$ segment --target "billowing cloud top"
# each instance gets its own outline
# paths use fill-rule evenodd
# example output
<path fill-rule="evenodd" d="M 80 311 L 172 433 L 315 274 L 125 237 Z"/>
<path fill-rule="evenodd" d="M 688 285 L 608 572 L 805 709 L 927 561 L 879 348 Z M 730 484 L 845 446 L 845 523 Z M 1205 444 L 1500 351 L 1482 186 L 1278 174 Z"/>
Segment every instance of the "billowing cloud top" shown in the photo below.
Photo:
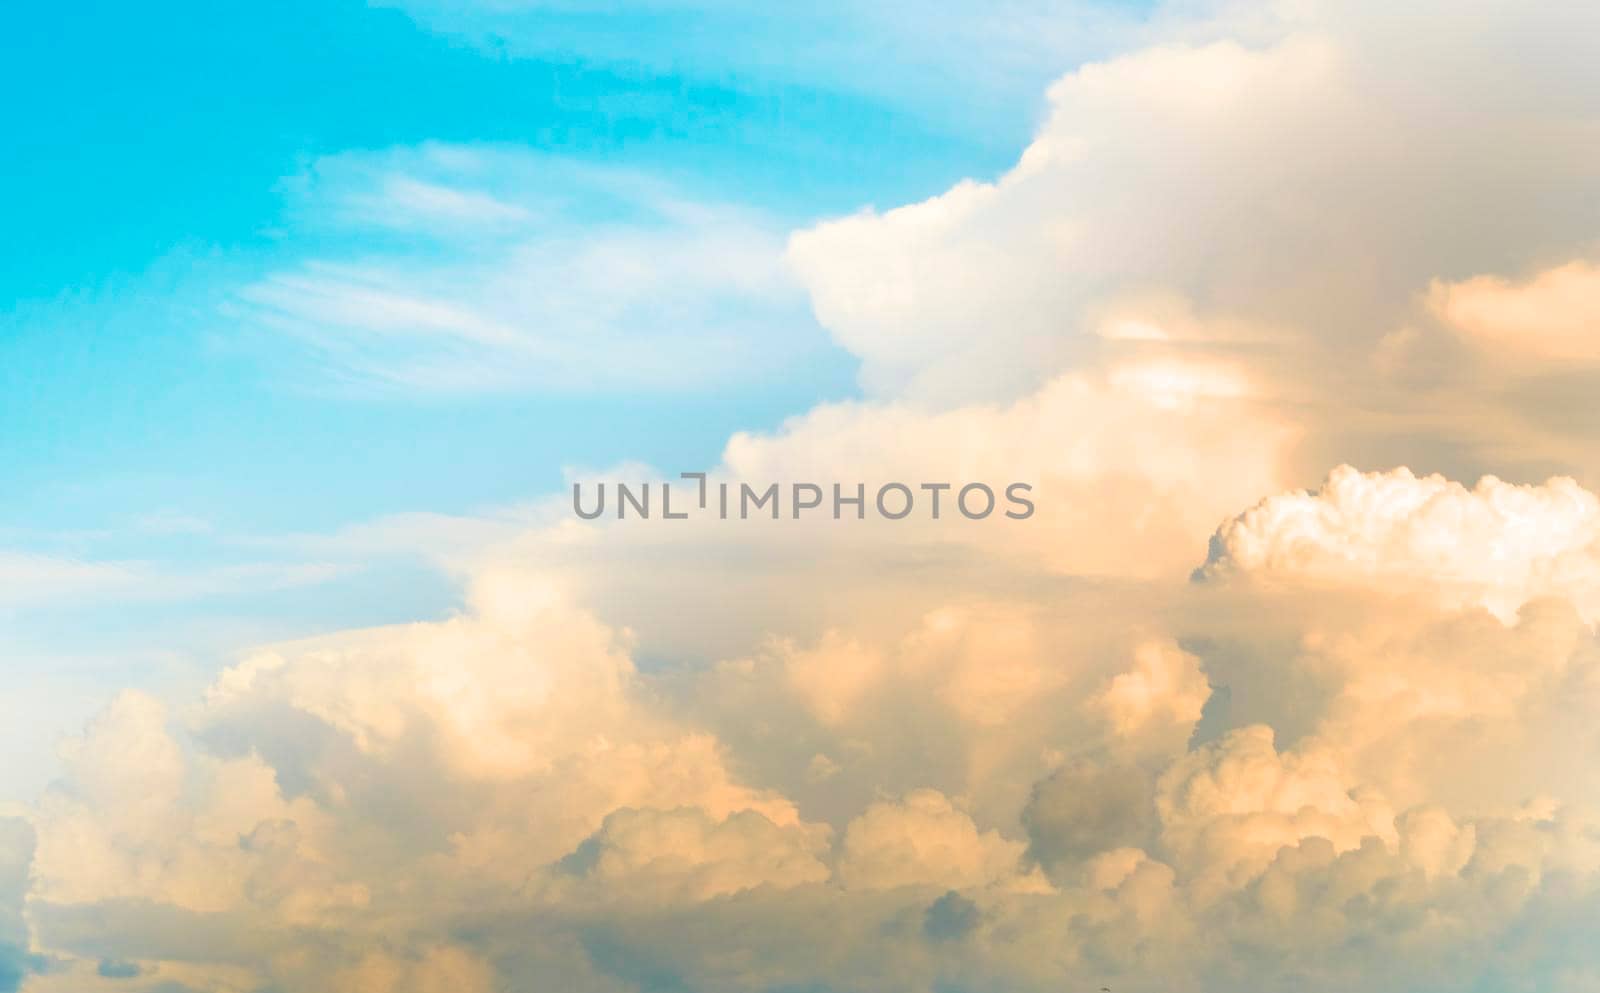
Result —
<path fill-rule="evenodd" d="M 1387 592 L 1420 594 L 1449 606 L 1474 605 L 1488 609 L 1509 623 L 1528 601 L 1542 597 L 1566 597 L 1588 623 L 1600 616 L 1600 500 L 1569 478 L 1556 478 L 1541 486 L 1515 486 L 1485 476 L 1472 490 L 1436 475 L 1420 479 L 1407 469 L 1365 474 L 1345 465 L 1333 472 L 1320 492 L 1276 495 L 1219 528 L 1201 577 L 1244 575 Z"/>

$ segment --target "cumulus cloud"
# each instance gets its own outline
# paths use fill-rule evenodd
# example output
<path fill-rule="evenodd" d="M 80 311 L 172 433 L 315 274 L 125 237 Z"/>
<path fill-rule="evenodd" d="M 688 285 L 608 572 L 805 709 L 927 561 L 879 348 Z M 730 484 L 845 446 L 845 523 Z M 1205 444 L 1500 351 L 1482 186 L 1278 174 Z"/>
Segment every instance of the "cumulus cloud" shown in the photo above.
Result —
<path fill-rule="evenodd" d="M 1284 5 L 1180 5 L 1156 15 L 1157 43 L 1075 69 L 1051 86 L 1048 116 L 1014 166 L 995 180 L 969 179 L 921 202 L 825 221 L 791 237 L 789 251 L 822 325 L 862 362 L 861 380 L 869 395 L 901 397 L 932 407 L 1026 395 L 1060 372 L 1137 356 L 1228 357 L 1251 371 L 1255 394 L 1275 401 L 1308 435 L 1294 468 L 1310 476 L 1339 461 L 1417 464 L 1458 474 L 1565 471 L 1591 483 L 1596 440 L 1578 405 L 1583 386 L 1521 390 L 1510 376 L 1522 363 L 1475 362 L 1451 342 L 1511 342 L 1528 356 L 1572 355 L 1579 342 L 1589 266 L 1594 247 L 1597 159 L 1592 10 L 1567 3 L 1524 18 L 1500 4 L 1423 4 L 1401 26 L 1371 3 Z M 1554 263 L 1558 266 L 1526 283 L 1501 281 Z M 1538 330 L 1511 329 L 1539 309 Z M 1457 330 L 1435 334 L 1441 316 Z"/>
<path fill-rule="evenodd" d="M 912 886 L 954 889 L 967 889 L 989 885 L 1015 875 L 1025 845 L 1007 840 L 994 831 L 980 833 L 973 821 L 936 790 L 917 790 L 896 803 L 884 802 L 873 804 L 846 828 L 839 870 L 841 883 L 848 888 L 883 889 Z"/>
<path fill-rule="evenodd" d="M 1133 668 L 1114 677 L 1104 691 L 1090 702 L 1111 721 L 1119 735 L 1134 736 L 1147 729 L 1174 728 L 1186 739 L 1200 718 L 1211 690 L 1197 658 L 1171 645 L 1147 642 L 1136 649 Z"/>
<path fill-rule="evenodd" d="M 670 810 L 620 809 L 607 816 L 600 830 L 558 865 L 592 883 L 597 893 L 635 896 L 642 890 L 665 890 L 691 902 L 763 886 L 786 887 L 826 880 L 830 873 L 818 857 L 829 832 L 821 824 L 809 830 L 797 825 L 781 827 L 755 810 L 738 811 L 717 823 L 700 808 L 678 808 Z"/>
<path fill-rule="evenodd" d="M 1198 878 L 1199 899 L 1210 899 L 1213 889 L 1224 892 L 1236 889 L 1270 867 L 1283 847 L 1294 847 L 1307 838 L 1323 839 L 1337 852 L 1359 848 L 1364 839 L 1394 840 L 1393 812 L 1379 797 L 1353 790 L 1336 758 L 1316 752 L 1281 754 L 1275 750 L 1272 728 L 1250 725 L 1175 762 L 1162 776 L 1156 796 L 1164 847 Z"/>
<path fill-rule="evenodd" d="M 1420 478 L 1404 467 L 1385 473 L 1364 473 L 1345 465 L 1333 471 L 1320 491 L 1273 496 L 1218 529 L 1201 577 L 1246 577 L 1422 595 L 1450 606 L 1481 606 L 1507 622 L 1530 600 L 1553 596 L 1567 598 L 1587 621 L 1600 614 L 1600 500 L 1569 478 L 1555 478 L 1539 486 L 1518 486 L 1487 476 L 1472 489 L 1437 475 Z"/>
<path fill-rule="evenodd" d="M 191 713 L 124 696 L 69 751 L 69 775 L 30 817 L 41 838 L 32 887 L 32 943 L 67 958 L 38 988 L 78 988 L 106 962 L 136 964 L 139 980 L 205 989 L 318 989 L 333 975 L 357 990 L 489 989 L 522 974 L 561 975 L 565 989 L 621 991 L 646 976 L 712 991 L 811 982 L 837 988 L 919 989 L 935 982 L 988 982 L 1041 991 L 1085 974 L 1131 988 L 1210 988 L 1242 978 L 1332 990 L 1372 976 L 1357 961 L 1395 969 L 1390 989 L 1441 989 L 1505 966 L 1486 950 L 1531 918 L 1595 893 L 1593 782 L 1559 774 L 1592 740 L 1577 722 L 1597 686 L 1594 636 L 1571 609 L 1525 613 L 1515 625 L 1442 605 L 1398 611 L 1327 601 L 1312 583 L 1291 594 L 1232 590 L 1250 610 L 1289 594 L 1300 650 L 1267 655 L 1268 665 L 1311 670 L 1330 688 L 1305 735 L 1285 743 L 1268 724 L 1241 724 L 1198 746 L 1188 739 L 1209 702 L 1208 667 L 1226 671 L 1231 648 L 1200 626 L 1186 648 L 1136 633 L 1073 639 L 1072 623 L 1014 605 L 936 610 L 887 641 L 879 626 L 857 626 L 694 673 L 648 673 L 633 663 L 630 640 L 527 577 L 488 578 L 462 617 L 278 647 L 236 665 Z M 1500 768 L 1451 744 L 1460 761 L 1427 761 L 1451 726 L 1508 753 Z M 1233 663 L 1235 695 L 1272 693 Z M 1524 952 L 1542 969 L 1558 960 L 1554 946 Z M 1451 960 L 1434 985 L 1418 962 Z M 1251 641 L 1253 629 L 1232 625 L 1225 637 Z M 1519 777 L 1524 760 L 1551 772 Z"/>

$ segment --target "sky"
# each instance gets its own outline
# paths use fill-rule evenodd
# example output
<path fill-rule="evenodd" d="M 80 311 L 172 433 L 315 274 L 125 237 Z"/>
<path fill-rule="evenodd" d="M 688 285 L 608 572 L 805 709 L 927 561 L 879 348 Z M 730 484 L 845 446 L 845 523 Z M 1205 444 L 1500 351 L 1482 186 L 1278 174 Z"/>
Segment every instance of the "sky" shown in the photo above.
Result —
<path fill-rule="evenodd" d="M 718 0 L 30 5 L 5 15 L 0 192 L 0 993 L 500 993 L 1041 993 L 1045 990 L 1574 993 L 1600 988 L 1592 922 L 1600 905 L 1600 494 L 1600 12 L 1583 3 L 1212 0 L 831 3 L 767 9 Z M 576 519 L 572 484 L 661 485 L 698 470 L 717 483 L 781 484 L 778 519 Z M 790 483 L 1029 486 L 1029 517 L 792 513 Z"/>
<path fill-rule="evenodd" d="M 821 217 L 928 196 L 964 175 L 999 170 L 1041 113 L 1043 84 L 1059 67 L 1041 58 L 1000 74 L 975 53 L 931 53 L 895 66 L 876 53 L 895 25 L 839 25 L 840 11 L 771 19 L 691 6 L 593 17 L 539 7 L 498 17 L 336 1 L 263 7 L 176 3 L 156 15 L 121 4 L 27 5 L 10 14 L 4 88 L 30 94 L 8 110 L 0 189 L 8 239 L 0 281 L 0 443 L 7 474 L 0 506 L 5 651 L 13 677 L 7 749 L 27 758 L 0 771 L 0 794 L 21 800 L 53 774 L 53 736 L 82 724 L 106 681 L 198 680 L 254 641 L 444 613 L 457 598 L 400 549 L 383 564 L 311 552 L 306 541 L 394 514 L 500 513 L 561 485 L 566 468 L 632 461 L 687 467 L 710 465 L 733 430 L 770 427 L 818 400 L 855 395 L 855 361 L 814 322 L 799 289 L 757 302 L 691 285 L 677 301 L 643 291 L 626 310 L 600 319 L 657 346 L 636 370 L 595 378 L 593 356 L 524 355 L 516 372 L 485 374 L 493 355 L 460 355 L 415 384 L 401 367 L 442 359 L 423 333 L 401 332 L 388 355 L 365 356 L 337 348 L 338 322 L 307 310 L 317 267 L 342 267 L 392 281 L 421 268 L 439 272 L 436 299 L 472 304 L 548 254 L 627 252 L 641 265 L 685 238 L 716 254 L 749 240 L 774 253 L 787 229 Z M 561 323 L 572 337 L 576 298 L 543 315 L 533 299 L 508 299 L 509 320 Z M 955 59 L 958 76 L 931 84 L 925 60 Z M 30 580 L 36 557 L 50 560 L 60 580 Z M 706 370 L 698 348 L 718 352 L 723 368 Z M 217 582 L 217 572 L 244 567 L 256 574 Z M 691 207 L 726 216 L 669 217 Z M 1068 30 L 1061 46 L 1088 44 Z"/>

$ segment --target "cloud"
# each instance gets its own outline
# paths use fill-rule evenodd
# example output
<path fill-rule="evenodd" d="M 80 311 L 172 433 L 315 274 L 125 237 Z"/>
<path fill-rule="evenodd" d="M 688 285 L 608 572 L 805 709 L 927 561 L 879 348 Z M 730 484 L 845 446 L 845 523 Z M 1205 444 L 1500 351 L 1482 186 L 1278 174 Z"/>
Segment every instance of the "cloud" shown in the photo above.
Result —
<path fill-rule="evenodd" d="M 1222 891 L 1235 890 L 1267 869 L 1285 846 L 1294 847 L 1307 838 L 1320 839 L 1338 853 L 1361 847 L 1365 838 L 1394 841 L 1393 813 L 1378 795 L 1359 791 L 1346 781 L 1336 759 L 1314 752 L 1282 755 L 1275 750 L 1272 729 L 1261 725 L 1242 728 L 1172 764 L 1158 784 L 1156 798 L 1164 848 L 1198 877 L 1199 899 L 1209 899 L 1213 887 Z"/>
<path fill-rule="evenodd" d="M 326 562 L 261 562 L 180 568 L 133 560 L 100 560 L 0 550 L 0 607 L 26 608 L 83 602 L 85 598 L 140 603 L 253 593 L 321 584 L 342 572 L 341 566 Z"/>
<path fill-rule="evenodd" d="M 1113 678 L 1102 694 L 1092 699 L 1091 705 L 1105 714 L 1120 735 L 1133 736 L 1147 730 L 1172 725 L 1186 740 L 1201 717 L 1211 689 L 1197 659 L 1172 645 L 1147 643 L 1135 649 L 1135 667 Z"/>
<path fill-rule="evenodd" d="M 887 889 L 911 886 L 966 889 L 985 886 L 1015 877 L 1025 845 L 1008 840 L 993 831 L 980 832 L 968 816 L 955 808 L 945 796 L 934 790 L 917 790 L 897 802 L 875 803 L 849 824 L 844 836 L 839 871 L 842 886 L 859 889 Z"/>
<path fill-rule="evenodd" d="M 817 856 L 826 854 L 827 831 L 792 825 L 781 827 L 754 810 L 737 811 L 718 823 L 701 809 L 641 810 L 623 808 L 608 815 L 600 829 L 558 864 L 560 870 L 583 879 L 598 898 L 700 901 L 763 886 L 785 888 L 828 880 L 831 871 Z"/>
<path fill-rule="evenodd" d="M 39 956 L 31 952 L 31 934 L 24 912 L 29 886 L 29 875 L 35 848 L 34 829 L 23 818 L 8 816 L 0 819 L 0 992 L 17 993 L 29 975 L 39 972 L 45 963 Z"/>
<path fill-rule="evenodd" d="M 1592 331 L 1600 320 L 1600 269 L 1580 260 L 1538 273 L 1527 280 L 1514 283 L 1497 276 L 1480 276 L 1454 283 L 1436 281 L 1428 291 L 1429 310 L 1467 340 L 1493 354 L 1497 359 L 1541 363 L 1593 363 L 1597 357 Z"/>
<path fill-rule="evenodd" d="M 35 602 L 56 597 L 75 597 L 139 585 L 137 573 L 126 564 L 89 562 L 25 553 L 2 553 L 0 557 L 0 595 L 7 601 Z"/>
<path fill-rule="evenodd" d="M 1219 528 L 1201 576 L 1210 579 L 1231 577 L 1317 584 L 1427 596 L 1449 606 L 1479 606 L 1508 621 L 1529 601 L 1550 595 L 1568 598 L 1586 621 L 1600 616 L 1600 501 L 1570 479 L 1553 479 L 1540 486 L 1517 486 L 1486 476 L 1471 490 L 1437 475 L 1419 478 L 1404 467 L 1388 473 L 1362 473 L 1345 465 L 1333 471 L 1318 492 L 1274 496 Z"/>
<path fill-rule="evenodd" d="M 823 359 L 826 343 L 805 318 L 803 299 L 784 265 L 782 230 L 756 212 L 696 201 L 657 180 L 620 169 L 586 166 L 512 149 L 427 145 L 417 149 L 324 159 L 290 184 L 292 220 L 336 246 L 326 254 L 287 263 L 240 291 L 230 309 L 246 326 L 299 342 L 334 380 L 423 393 L 471 393 L 536 388 L 573 392 L 636 389 L 676 392 L 776 375 L 788 364 Z"/>
<path fill-rule="evenodd" d="M 1600 971 L 1586 928 L 1600 908 L 1594 486 L 1575 476 L 1531 485 L 1471 474 L 1337 469 L 1316 492 L 1296 488 L 1355 455 L 1389 452 L 1384 464 L 1535 458 L 1580 461 L 1583 431 L 1549 422 L 1477 348 L 1535 310 L 1565 349 L 1577 270 L 1517 287 L 1475 280 L 1584 256 L 1595 201 L 1593 11 L 1556 8 L 1531 21 L 1494 4 L 1423 7 L 1423 31 L 1372 5 L 1162 14 L 1159 42 L 1068 74 L 1051 91 L 1051 114 L 1013 170 L 913 205 L 834 220 L 795 234 L 785 249 L 819 320 L 861 363 L 868 396 L 731 438 L 710 480 L 1031 481 L 1040 509 L 1031 521 L 572 521 L 557 494 L 516 523 L 400 522 L 335 540 L 379 542 L 418 524 L 428 547 L 478 546 L 453 564 L 466 585 L 459 611 L 437 621 L 344 632 L 252 652 L 186 705 L 125 693 L 66 748 L 66 775 L 24 814 L 37 846 L 10 859 L 17 954 L 60 957 L 30 991 L 97 989 L 102 962 L 136 963 L 139 985 L 225 990 L 479 990 L 532 982 L 581 992 L 1115 988 L 1119 990 L 1580 988 Z M 259 285 L 251 303 L 359 374 L 446 387 L 577 371 L 611 383 L 640 383 L 671 351 L 631 322 L 648 304 L 701 319 L 706 298 L 760 303 L 783 280 L 782 240 L 764 224 L 607 174 L 573 179 L 584 208 L 515 193 L 542 165 L 441 147 L 418 156 L 324 163 L 335 225 L 392 200 L 406 234 L 445 238 L 468 262 L 398 256 L 297 266 Z M 592 334 L 568 353 L 528 329 L 570 314 Z M 585 213 L 614 197 L 625 222 Z"/>
<path fill-rule="evenodd" d="M 1442 305 L 1472 326 L 1471 341 L 1505 340 L 1512 292 L 1471 277 L 1592 256 L 1597 198 L 1592 10 L 1567 5 L 1524 19 L 1495 4 L 1425 4 L 1402 29 L 1371 4 L 1182 5 L 1155 13 L 1152 43 L 1072 70 L 1050 87 L 1048 116 L 1015 164 L 996 179 L 967 179 L 923 201 L 821 222 L 791 237 L 789 254 L 824 328 L 862 362 L 861 381 L 869 396 L 905 398 L 932 408 L 1024 397 L 1062 372 L 1138 358 L 1227 359 L 1266 406 L 1304 429 L 1295 467 L 1305 484 L 1337 462 L 1417 465 L 1461 475 L 1568 472 L 1591 484 L 1596 440 L 1579 402 L 1587 380 L 1517 389 L 1517 367 L 1476 362 L 1429 329 Z M 1582 310 L 1584 263 L 1554 270 L 1519 291 L 1530 307 L 1549 308 L 1538 334 L 1516 332 L 1524 353 L 1549 352 Z M 1529 151 L 1509 162 L 1508 146 Z"/>
<path fill-rule="evenodd" d="M 691 0 L 649 3 L 640 11 L 645 23 L 624 26 L 614 10 L 543 0 L 445 5 L 434 0 L 400 0 L 391 3 L 428 29 L 464 39 L 500 57 L 546 58 L 576 54 L 587 61 L 725 82 L 729 76 L 774 80 L 886 102 L 947 129 L 955 124 L 987 135 L 998 114 L 1015 115 L 1017 127 L 1027 118 L 1015 107 L 1064 66 L 1137 32 L 1136 19 L 1111 5 L 1053 0 L 1010 0 L 998 6 L 946 1 L 928 5 L 891 0 L 865 7 L 830 0 L 803 8 L 765 12 L 759 19 L 727 0 Z M 876 57 L 891 43 L 903 46 L 894 59 Z"/>
<path fill-rule="evenodd" d="M 488 988 L 507 977 L 558 970 L 568 989 L 611 991 L 643 980 L 715 991 L 799 983 L 912 990 L 939 981 L 1044 990 L 1086 973 L 1135 989 L 1305 977 L 1309 989 L 1343 989 L 1380 962 L 1395 978 L 1382 989 L 1446 989 L 1498 967 L 1494 949 L 1562 892 L 1596 892 L 1593 786 L 1571 759 L 1591 741 L 1581 726 L 1600 649 L 1571 609 L 1505 624 L 1486 613 L 1327 598 L 1315 588 L 1177 587 L 1185 599 L 1239 598 L 1224 618 L 1146 608 L 1120 637 L 1019 603 L 934 611 L 910 627 L 866 623 L 696 672 L 644 672 L 631 659 L 632 644 L 538 580 L 486 574 L 461 617 L 284 645 L 237 665 L 187 714 L 140 695 L 122 698 L 68 752 L 68 776 L 30 816 L 41 839 L 31 889 L 38 946 L 81 959 L 61 980 L 118 959 L 195 988 L 321 988 L 329 977 L 370 989 Z M 1211 679 L 1226 673 L 1237 695 L 1280 710 L 1275 687 L 1229 659 L 1243 641 L 1273 666 L 1314 672 L 1330 689 L 1299 740 L 1283 742 L 1269 724 L 1238 723 L 1204 745 L 1188 743 Z M 1238 619 L 1266 609 L 1298 633 L 1299 652 L 1277 653 L 1272 635 Z M 1485 694 L 1419 719 L 1404 707 L 1472 689 L 1482 666 Z M 1539 970 L 1574 959 L 1552 945 L 1529 951 Z M 811 773 L 822 753 L 838 768 L 823 778 Z M 1448 961 L 1431 980 L 1421 961 Z"/>
<path fill-rule="evenodd" d="M 437 945 L 410 959 L 377 952 L 364 958 L 359 964 L 336 974 L 332 979 L 340 988 L 356 993 L 487 993 L 496 988 L 492 969 L 468 951 L 454 945 Z"/>
<path fill-rule="evenodd" d="M 531 211 L 517 204 L 503 201 L 487 193 L 458 189 L 401 175 L 390 175 L 383 178 L 381 189 L 369 197 L 356 197 L 353 206 L 371 208 L 364 218 L 372 223 L 435 223 L 455 225 L 494 225 L 524 223 L 534 218 Z"/>

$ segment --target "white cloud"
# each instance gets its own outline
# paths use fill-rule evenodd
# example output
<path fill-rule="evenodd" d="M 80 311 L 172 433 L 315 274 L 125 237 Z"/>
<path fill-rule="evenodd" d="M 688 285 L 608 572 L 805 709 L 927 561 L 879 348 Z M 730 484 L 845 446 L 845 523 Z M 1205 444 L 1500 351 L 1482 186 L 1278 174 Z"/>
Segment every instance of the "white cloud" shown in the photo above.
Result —
<path fill-rule="evenodd" d="M 1419 478 L 1407 469 L 1365 474 L 1345 465 L 1333 471 L 1319 492 L 1273 496 L 1218 529 L 1203 574 L 1209 578 L 1240 577 L 1422 595 L 1450 606 L 1480 606 L 1509 622 L 1529 600 L 1551 596 L 1567 597 L 1586 620 L 1600 618 L 1600 500 L 1570 479 L 1555 478 L 1540 486 L 1517 486 L 1486 476 L 1472 490 L 1438 475 Z"/>
<path fill-rule="evenodd" d="M 245 322 L 301 342 L 336 378 L 423 392 L 472 392 L 514 389 L 689 391 L 735 380 L 745 384 L 825 354 L 826 342 L 805 317 L 802 299 L 783 262 L 783 233 L 768 218 L 729 206 L 695 202 L 663 183 L 619 169 L 587 167 L 511 149 L 427 145 L 415 150 L 323 160 L 290 187 L 298 193 L 292 213 L 304 228 L 382 235 L 384 228 L 417 235 L 391 248 L 325 255 L 287 265 L 242 290 L 233 307 Z"/>
<path fill-rule="evenodd" d="M 1418 465 L 1465 475 L 1569 472 L 1589 483 L 1598 448 L 1582 404 L 1586 380 L 1552 391 L 1511 389 L 1518 365 L 1466 362 L 1460 349 L 1427 334 L 1410 349 L 1396 347 L 1431 321 L 1429 286 L 1455 287 L 1456 309 L 1487 329 L 1483 285 L 1462 280 L 1592 255 L 1600 157 L 1594 135 L 1600 107 L 1592 77 L 1595 12 L 1565 3 L 1522 18 L 1501 4 L 1423 4 L 1400 26 L 1373 4 L 1171 5 L 1153 16 L 1153 44 L 1070 71 L 1051 88 L 1049 115 L 1015 165 L 995 179 L 967 179 L 924 201 L 823 222 L 792 236 L 789 252 L 821 322 L 861 363 L 866 392 L 935 408 L 1024 397 L 1065 370 L 1104 367 L 1135 356 L 1227 359 L 1269 411 L 1301 426 L 1306 440 L 1292 466 L 1298 483 L 1309 483 L 1337 461 Z M 1523 349 L 1580 348 L 1569 329 L 1582 313 L 1580 271 L 1558 269 L 1538 287 L 1551 318 Z M 1495 322 L 1505 324 L 1509 296 L 1499 294 Z"/>
<path fill-rule="evenodd" d="M 448 4 L 432 0 L 391 0 L 425 28 L 466 39 L 500 56 L 545 57 L 578 53 L 586 60 L 717 80 L 750 75 L 891 102 L 899 110 L 945 129 L 954 124 L 987 137 L 995 128 L 995 118 L 1005 114 L 1006 130 L 1023 125 L 1029 114 L 1016 104 L 1033 99 L 1039 87 L 1066 66 L 1137 33 L 1137 19 L 1111 4 L 1065 0 L 1005 0 L 999 3 L 883 1 L 866 6 L 827 0 L 801 7 L 767 10 L 755 19 L 741 5 L 723 0 L 655 0 L 632 8 L 646 10 L 650 28 L 640 31 L 606 5 L 582 5 L 557 0 Z M 882 58 L 886 46 L 895 46 L 895 58 Z"/>
<path fill-rule="evenodd" d="M 192 599 L 242 593 L 253 593 L 321 584 L 339 574 L 346 567 L 330 562 L 257 562 L 228 565 L 176 567 L 135 560 L 100 560 L 0 550 L 0 607 L 28 608 L 66 603 L 82 603 L 86 599 L 132 603 Z"/>

